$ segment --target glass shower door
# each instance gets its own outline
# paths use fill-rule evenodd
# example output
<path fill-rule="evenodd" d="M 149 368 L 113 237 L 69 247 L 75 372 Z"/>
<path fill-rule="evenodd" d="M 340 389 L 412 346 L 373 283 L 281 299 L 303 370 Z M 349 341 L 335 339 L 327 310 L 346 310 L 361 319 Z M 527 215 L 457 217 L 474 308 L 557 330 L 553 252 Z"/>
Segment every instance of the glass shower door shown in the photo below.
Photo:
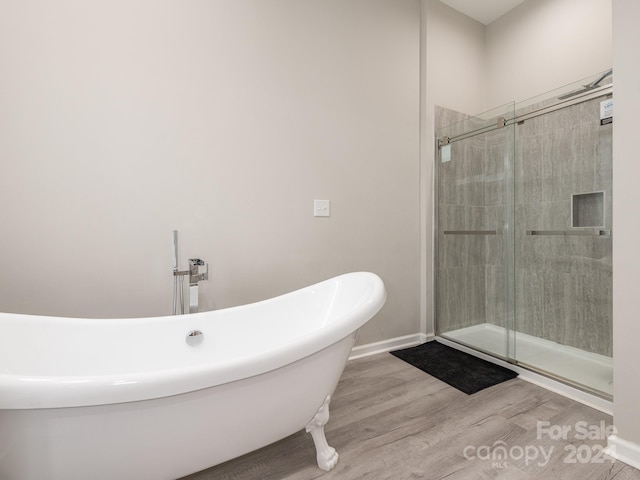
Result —
<path fill-rule="evenodd" d="M 604 85 L 563 96 L 560 91 L 544 94 L 546 100 L 530 102 L 527 107 L 518 107 L 517 114 L 522 120 L 516 126 L 515 191 L 515 335 L 518 363 L 586 389 L 608 396 L 612 394 L 612 151 L 612 87 Z"/>
<path fill-rule="evenodd" d="M 436 314 L 438 335 L 504 359 L 513 358 L 515 342 L 509 340 L 513 307 L 513 233 L 509 227 L 512 223 L 513 203 L 514 105 L 511 104 L 475 117 L 440 108 L 436 111 L 438 150 L 435 170 L 436 178 Z"/>
<path fill-rule="evenodd" d="M 473 117 L 439 107 L 436 111 L 437 154 L 435 169 L 435 296 L 436 334 L 445 338 L 552 377 L 610 399 L 613 390 L 612 331 L 612 149 L 613 102 L 612 71 L 608 71 L 520 104 L 513 104 Z"/>

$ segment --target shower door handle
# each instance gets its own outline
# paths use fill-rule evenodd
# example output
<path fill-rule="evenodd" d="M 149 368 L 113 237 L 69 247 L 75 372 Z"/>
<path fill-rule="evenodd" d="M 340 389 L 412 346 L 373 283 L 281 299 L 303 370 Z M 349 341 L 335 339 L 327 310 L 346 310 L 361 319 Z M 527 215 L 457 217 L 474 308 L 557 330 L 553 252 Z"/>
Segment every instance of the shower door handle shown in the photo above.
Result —
<path fill-rule="evenodd" d="M 540 236 L 544 235 L 549 236 L 611 236 L 611 231 L 604 229 L 599 229 L 597 230 L 529 230 L 525 233 L 528 235 L 535 236 Z"/>
<path fill-rule="evenodd" d="M 442 233 L 445 235 L 497 235 L 498 232 L 495 230 L 446 230 Z"/>

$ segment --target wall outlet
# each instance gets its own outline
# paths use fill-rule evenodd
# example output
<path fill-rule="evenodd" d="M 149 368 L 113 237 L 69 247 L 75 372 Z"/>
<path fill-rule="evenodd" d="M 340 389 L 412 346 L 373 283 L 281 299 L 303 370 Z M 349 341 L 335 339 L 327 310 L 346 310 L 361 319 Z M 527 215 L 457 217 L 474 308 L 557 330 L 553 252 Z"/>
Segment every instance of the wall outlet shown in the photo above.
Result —
<path fill-rule="evenodd" d="M 330 200 L 319 200 L 315 199 L 314 202 L 314 217 L 330 217 Z"/>

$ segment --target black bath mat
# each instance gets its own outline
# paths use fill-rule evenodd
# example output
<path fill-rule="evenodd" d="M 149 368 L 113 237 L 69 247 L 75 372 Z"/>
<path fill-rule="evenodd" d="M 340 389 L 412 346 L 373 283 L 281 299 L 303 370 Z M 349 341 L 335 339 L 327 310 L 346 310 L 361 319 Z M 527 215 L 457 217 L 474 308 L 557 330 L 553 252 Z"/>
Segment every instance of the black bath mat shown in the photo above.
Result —
<path fill-rule="evenodd" d="M 434 341 L 431 341 L 418 346 L 390 352 L 395 356 L 467 394 L 472 394 L 486 388 L 516 377 L 517 373 L 503 367 Z"/>

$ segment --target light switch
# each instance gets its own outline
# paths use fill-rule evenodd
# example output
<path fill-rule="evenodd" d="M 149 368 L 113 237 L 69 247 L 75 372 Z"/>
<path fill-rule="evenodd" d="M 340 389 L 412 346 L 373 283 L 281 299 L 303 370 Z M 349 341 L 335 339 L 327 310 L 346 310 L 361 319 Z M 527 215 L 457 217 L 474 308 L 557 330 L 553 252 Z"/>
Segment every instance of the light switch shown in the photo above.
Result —
<path fill-rule="evenodd" d="M 330 217 L 330 200 L 319 200 L 317 198 L 314 202 L 314 217 Z"/>

